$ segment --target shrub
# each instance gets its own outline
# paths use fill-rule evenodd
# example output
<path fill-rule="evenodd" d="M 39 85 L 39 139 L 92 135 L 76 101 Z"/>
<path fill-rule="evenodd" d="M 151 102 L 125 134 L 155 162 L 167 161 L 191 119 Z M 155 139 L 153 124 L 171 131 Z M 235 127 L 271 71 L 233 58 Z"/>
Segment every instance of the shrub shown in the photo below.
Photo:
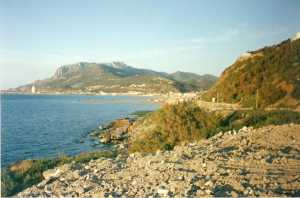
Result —
<path fill-rule="evenodd" d="M 285 110 L 277 110 L 271 111 L 258 110 L 254 111 L 236 111 L 232 113 L 221 119 L 218 125 L 218 127 L 223 130 L 239 129 L 245 126 L 260 127 L 273 124 L 274 125 L 280 125 L 284 124 L 293 123 L 300 124 L 300 113 L 298 112 L 291 111 Z"/>
<path fill-rule="evenodd" d="M 132 140 L 129 147 L 130 152 L 142 151 L 143 152 L 153 152 L 159 149 L 168 150 L 172 148 L 177 144 L 181 142 L 189 142 L 191 141 L 209 137 L 215 133 L 217 119 L 215 115 L 207 112 L 201 109 L 195 104 L 191 102 L 186 102 L 175 105 L 167 105 L 159 110 L 149 114 L 144 118 L 145 127 L 139 127 L 144 128 L 141 137 L 137 137 Z M 155 126 L 150 128 L 147 126 L 151 126 Z"/>
<path fill-rule="evenodd" d="M 284 110 L 268 111 L 261 110 L 247 111 L 235 111 L 225 115 L 206 112 L 193 103 L 181 103 L 177 105 L 168 105 L 157 111 L 147 115 L 133 130 L 132 138 L 129 142 L 129 151 L 132 152 L 145 152 L 143 153 L 154 152 L 157 150 L 170 150 L 176 145 L 182 142 L 189 142 L 203 138 L 208 138 L 214 135 L 220 131 L 225 131 L 234 129 L 238 130 L 244 126 L 248 126 L 259 127 L 272 124 L 277 125 L 292 123 L 300 124 L 300 113 L 298 112 Z"/>
<path fill-rule="evenodd" d="M 153 111 L 149 111 L 145 110 L 143 111 L 136 111 L 130 114 L 137 117 L 142 117 L 151 112 Z"/>

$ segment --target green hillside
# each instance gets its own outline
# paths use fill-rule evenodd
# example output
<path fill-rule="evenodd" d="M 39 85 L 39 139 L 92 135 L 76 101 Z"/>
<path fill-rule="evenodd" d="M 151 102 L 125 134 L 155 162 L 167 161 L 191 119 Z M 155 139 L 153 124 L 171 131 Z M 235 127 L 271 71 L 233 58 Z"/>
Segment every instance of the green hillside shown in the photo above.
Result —
<path fill-rule="evenodd" d="M 217 80 L 217 77 L 212 75 L 207 74 L 205 75 L 199 75 L 194 73 L 177 71 L 177 72 L 169 74 L 168 76 L 169 78 L 182 83 L 183 89 L 192 90 L 205 90 L 211 87 L 213 83 Z"/>

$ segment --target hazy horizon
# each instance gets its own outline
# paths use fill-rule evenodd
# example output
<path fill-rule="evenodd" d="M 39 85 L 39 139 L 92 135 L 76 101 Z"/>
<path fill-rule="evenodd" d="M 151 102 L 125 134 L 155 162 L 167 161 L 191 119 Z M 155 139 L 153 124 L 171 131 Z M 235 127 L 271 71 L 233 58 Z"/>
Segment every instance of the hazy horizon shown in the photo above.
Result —
<path fill-rule="evenodd" d="M 300 1 L 286 1 L 274 0 L 241 2 L 237 0 L 223 1 L 182 1 L 178 2 L 170 1 L 96 1 L 81 2 L 65 0 L 43 1 L 32 0 L 26 1 L 13 0 L 9 1 L 0 0 L 0 74 L 0 89 L 10 88 L 52 76 L 59 66 L 79 62 L 104 62 L 121 61 L 131 66 L 165 72 L 172 72 L 179 71 L 218 75 L 242 53 L 276 43 L 289 38 L 299 31 L 300 19 Z"/>

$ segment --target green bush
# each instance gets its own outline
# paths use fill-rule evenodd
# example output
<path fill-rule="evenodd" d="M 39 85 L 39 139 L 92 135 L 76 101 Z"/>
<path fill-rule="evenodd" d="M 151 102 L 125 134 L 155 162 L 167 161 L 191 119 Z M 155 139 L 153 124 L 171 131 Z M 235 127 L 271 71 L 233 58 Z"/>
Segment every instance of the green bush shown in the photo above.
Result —
<path fill-rule="evenodd" d="M 157 150 L 170 150 L 176 145 L 182 142 L 189 142 L 203 138 L 208 138 L 221 131 L 225 131 L 234 129 L 237 130 L 245 126 L 260 127 L 271 124 L 278 125 L 290 123 L 295 123 L 300 124 L 300 113 L 286 110 L 266 111 L 262 110 L 240 111 L 235 111 L 229 114 L 224 115 L 220 114 L 206 112 L 193 103 L 182 103 L 175 105 L 168 105 L 157 111 L 149 114 L 143 118 L 143 119 L 136 128 L 139 132 L 138 135 L 129 142 L 129 151 L 132 152 L 145 152 L 143 153 L 154 152 Z"/>
<path fill-rule="evenodd" d="M 142 117 L 151 112 L 153 111 L 149 111 L 145 110 L 143 111 L 136 111 L 132 113 L 131 114 L 131 115 L 139 117 Z"/>
<path fill-rule="evenodd" d="M 280 125 L 284 124 L 293 123 L 300 124 L 300 113 L 298 112 L 291 111 L 285 110 L 277 110 L 271 111 L 258 110 L 254 111 L 236 111 L 228 115 L 219 121 L 218 128 L 222 129 L 223 130 L 239 129 L 243 127 L 244 126 L 250 126 L 255 127 L 255 128 L 273 124 L 274 125 Z"/>
<path fill-rule="evenodd" d="M 275 125 L 280 125 L 289 123 L 293 123 L 300 124 L 300 113 L 298 112 L 291 111 L 285 110 L 278 110 L 276 111 L 255 111 L 248 114 L 250 114 L 245 120 L 245 125 L 247 126 L 260 127 L 266 125 L 274 124 Z"/>
<path fill-rule="evenodd" d="M 167 105 L 159 110 L 149 114 L 144 118 L 146 125 L 155 125 L 149 131 L 147 126 L 141 128 L 146 128 L 142 136 L 134 139 L 130 144 L 130 152 L 142 151 L 143 152 L 153 152 L 159 149 L 168 150 L 173 148 L 177 144 L 181 142 L 189 142 L 194 140 L 198 140 L 202 138 L 206 138 L 212 136 L 215 132 L 217 121 L 217 117 L 213 114 L 205 111 L 201 109 L 195 104 L 191 102 L 186 102 L 175 105 Z"/>
<path fill-rule="evenodd" d="M 241 105 L 244 107 L 251 107 L 256 108 L 256 96 L 252 95 L 254 96 L 242 97 L 241 101 Z"/>

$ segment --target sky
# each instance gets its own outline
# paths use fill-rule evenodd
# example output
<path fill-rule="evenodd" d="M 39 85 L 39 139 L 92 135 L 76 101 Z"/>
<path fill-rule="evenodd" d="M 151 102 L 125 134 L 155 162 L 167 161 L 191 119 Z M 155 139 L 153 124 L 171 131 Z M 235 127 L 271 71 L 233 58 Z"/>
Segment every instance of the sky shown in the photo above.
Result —
<path fill-rule="evenodd" d="M 240 54 L 282 41 L 291 37 L 300 30 L 300 0 L 250 0 L 246 1 L 236 0 L 136 0 L 117 1 L 91 0 L 82 1 L 78 0 L 0 0 L 0 88 L 5 89 L 14 87 L 52 76 L 59 66 L 83 61 L 92 62 L 104 62 L 121 61 L 135 67 L 167 72 L 183 71 L 207 74 L 220 75 L 223 70 L 235 61 Z"/>

